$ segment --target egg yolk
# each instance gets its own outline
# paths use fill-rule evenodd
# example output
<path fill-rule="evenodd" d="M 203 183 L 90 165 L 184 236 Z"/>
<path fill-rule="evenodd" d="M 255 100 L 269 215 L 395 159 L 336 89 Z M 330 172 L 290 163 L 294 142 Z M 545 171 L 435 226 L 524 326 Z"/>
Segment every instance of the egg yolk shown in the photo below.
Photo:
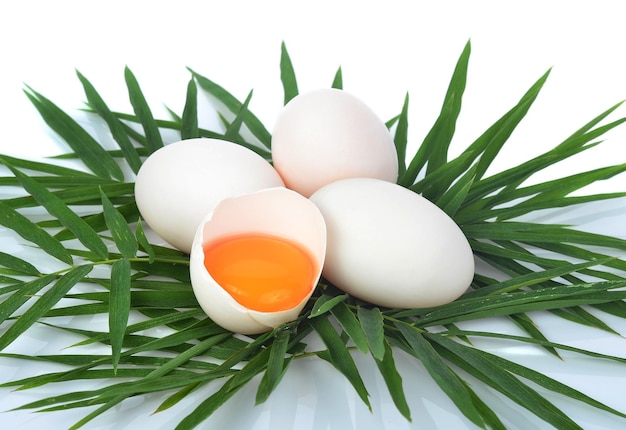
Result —
<path fill-rule="evenodd" d="M 204 244 L 204 264 L 213 279 L 239 303 L 249 309 L 264 312 L 272 312 L 290 309 L 298 305 L 311 290 L 315 273 L 313 260 L 308 253 L 298 245 L 285 239 L 271 236 L 251 234 L 228 237 Z"/>

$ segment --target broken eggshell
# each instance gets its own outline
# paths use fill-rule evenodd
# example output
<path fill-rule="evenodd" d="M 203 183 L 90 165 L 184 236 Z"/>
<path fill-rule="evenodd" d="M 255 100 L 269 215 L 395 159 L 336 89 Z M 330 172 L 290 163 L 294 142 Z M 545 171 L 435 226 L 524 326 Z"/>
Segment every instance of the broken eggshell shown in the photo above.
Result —
<path fill-rule="evenodd" d="M 325 257 L 326 243 L 326 230 L 324 221 L 318 209 L 310 200 L 295 192 L 282 187 L 276 187 L 225 199 L 203 220 L 197 230 L 192 246 L 190 258 L 190 267 L 191 281 L 194 293 L 201 307 L 210 318 L 218 324 L 227 329 L 240 334 L 255 334 L 264 332 L 296 319 L 313 292 L 320 277 Z M 294 244 L 307 253 L 313 265 L 313 275 L 310 280 L 310 288 L 295 307 L 268 312 L 251 309 L 241 304 L 215 280 L 205 265 L 205 245 L 226 238 L 252 234 L 281 238 Z"/>

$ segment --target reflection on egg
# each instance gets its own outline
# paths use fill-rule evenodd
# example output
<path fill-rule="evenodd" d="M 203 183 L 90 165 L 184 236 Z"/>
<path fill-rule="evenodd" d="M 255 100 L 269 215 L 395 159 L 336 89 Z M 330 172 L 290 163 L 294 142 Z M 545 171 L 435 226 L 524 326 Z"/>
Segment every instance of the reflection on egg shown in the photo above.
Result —
<path fill-rule="evenodd" d="M 453 301 L 466 291 L 472 281 L 474 270 L 473 252 L 465 236 L 452 219 L 435 205 L 412 191 L 392 183 L 369 178 L 355 178 L 338 181 L 325 186 L 312 195 L 311 199 L 319 208 L 325 220 L 327 229 L 327 253 L 323 274 L 329 281 L 348 293 L 377 305 L 395 308 L 420 308 L 440 305 Z"/>
<path fill-rule="evenodd" d="M 196 230 L 201 221 L 222 199 L 271 187 L 284 186 L 283 182 L 278 174 L 269 163 L 253 151 L 233 143 L 216 139 L 198 138 L 185 140 L 170 144 L 159 149 L 146 159 L 137 175 L 135 186 L 136 203 L 142 216 L 153 230 L 167 242 L 181 251 L 189 253 Z"/>
<path fill-rule="evenodd" d="M 352 95 L 344 91 L 336 89 L 320 89 L 293 97 L 278 117 L 273 130 L 272 141 L 272 154 L 274 166 L 281 176 L 286 186 L 308 197 L 320 187 L 336 180 L 353 177 L 367 177 L 396 182 L 398 174 L 398 163 L 396 150 L 390 133 L 386 126 L 368 106 Z"/>
<path fill-rule="evenodd" d="M 200 305 L 211 319 L 226 329 L 243 334 L 260 333 L 296 319 L 317 285 L 324 262 L 326 245 L 326 231 L 324 221 L 317 207 L 308 199 L 293 191 L 281 187 L 268 189 L 223 200 L 201 223 L 196 233 L 190 257 L 190 271 L 193 290 Z"/>

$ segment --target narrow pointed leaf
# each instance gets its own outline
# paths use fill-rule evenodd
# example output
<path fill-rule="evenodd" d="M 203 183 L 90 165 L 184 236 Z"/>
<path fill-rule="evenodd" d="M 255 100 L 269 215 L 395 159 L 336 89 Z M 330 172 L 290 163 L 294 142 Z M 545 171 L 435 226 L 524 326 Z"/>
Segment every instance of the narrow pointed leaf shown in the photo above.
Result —
<path fill-rule="evenodd" d="M 144 231 L 143 226 L 141 219 L 139 219 L 136 228 L 136 232 L 135 232 L 138 245 L 142 250 L 148 254 L 149 259 L 149 263 L 153 263 L 156 257 L 156 253 L 154 248 L 147 238 Z"/>
<path fill-rule="evenodd" d="M 397 124 L 394 136 L 394 142 L 396 149 L 398 161 L 398 181 L 404 184 L 403 177 L 406 171 L 406 151 L 408 140 L 408 118 L 409 94 L 406 93 L 403 105 Z"/>
<path fill-rule="evenodd" d="M 120 253 L 126 258 L 131 258 L 136 255 L 138 248 L 137 241 L 134 235 L 123 216 L 111 202 L 105 193 L 101 189 L 101 197 L 104 216 L 106 224 Z"/>
<path fill-rule="evenodd" d="M 112 265 L 111 272 L 111 284 L 109 308 L 109 330 L 111 338 L 112 355 L 112 359 L 114 371 L 116 371 L 122 349 L 123 341 L 126 330 L 130 309 L 131 294 L 130 290 L 131 286 L 131 277 L 130 264 L 128 259 L 124 258 L 117 261 Z"/>
<path fill-rule="evenodd" d="M 369 351 L 367 337 L 361 325 L 355 315 L 344 302 L 340 302 L 330 310 L 335 317 L 340 325 L 359 350 L 365 354 Z"/>
<path fill-rule="evenodd" d="M 349 297 L 344 294 L 334 296 L 332 295 L 323 294 L 317 299 L 312 308 L 311 312 L 308 317 L 313 318 L 323 314 L 331 310 L 335 306 L 339 303 L 344 301 Z"/>
<path fill-rule="evenodd" d="M 85 165 L 96 175 L 105 178 L 113 178 L 119 180 L 123 180 L 123 173 L 111 155 L 107 153 L 99 143 L 73 119 L 57 106 L 46 98 L 29 87 L 26 94 L 37 109 L 46 123 L 68 144 Z"/>
<path fill-rule="evenodd" d="M 240 129 L 243 123 L 245 118 L 248 111 L 248 106 L 253 94 L 253 91 L 250 91 L 247 97 L 238 112 L 235 118 L 229 125 L 224 135 L 224 139 L 235 142 L 242 140 L 239 135 Z"/>
<path fill-rule="evenodd" d="M 198 124 L 198 111 L 197 90 L 197 86 L 195 81 L 192 76 L 188 84 L 185 104 L 181 120 L 181 139 L 188 139 L 199 137 Z"/>
<path fill-rule="evenodd" d="M 285 105 L 298 94 L 298 89 L 296 77 L 292 62 L 284 42 L 281 45 L 280 70 L 281 81 L 283 86 L 284 98 L 283 104 Z"/>
<path fill-rule="evenodd" d="M 390 395 L 397 409 L 409 422 L 412 421 L 410 409 L 406 399 L 401 376 L 397 369 L 393 355 L 392 348 L 384 341 L 383 348 L 383 353 L 381 358 L 374 357 L 375 361 L 388 389 Z"/>
<path fill-rule="evenodd" d="M 372 356 L 377 360 L 382 360 L 385 353 L 385 344 L 383 315 L 378 308 L 374 308 L 370 309 L 360 306 L 357 311 L 358 319 L 365 334 Z"/>
<path fill-rule="evenodd" d="M 465 89 L 471 45 L 469 40 L 459 58 L 448 88 L 441 111 L 436 121 L 422 143 L 419 149 L 411 161 L 403 178 L 401 184 L 407 186 L 412 184 L 423 167 L 427 164 L 427 173 L 432 172 L 447 162 L 448 149 L 455 131 L 456 122 L 460 112 L 462 97 Z"/>
<path fill-rule="evenodd" d="M 343 89 L 343 82 L 342 69 L 343 68 L 339 67 L 336 72 L 334 76 L 333 81 L 331 85 L 331 88 L 339 89 Z"/>
<path fill-rule="evenodd" d="M 119 119 L 115 115 L 109 108 L 88 79 L 77 70 L 77 75 L 82 84 L 88 101 L 90 105 L 100 116 L 107 124 L 112 136 L 118 144 L 125 158 L 133 172 L 137 173 L 141 165 L 141 161 L 137 151 L 130 139 Z"/>
<path fill-rule="evenodd" d="M 267 368 L 257 390 L 255 404 L 259 405 L 267 400 L 282 378 L 286 369 L 285 364 L 289 362 L 286 358 L 287 349 L 289 344 L 290 334 L 288 330 L 280 330 L 274 338 L 270 350 L 269 359 L 267 364 Z"/>
<path fill-rule="evenodd" d="M 68 272 L 55 282 L 53 286 L 34 302 L 31 307 L 22 314 L 5 332 L 0 338 L 0 350 L 2 350 L 14 341 L 20 335 L 34 324 L 50 309 L 62 298 L 63 298 L 70 289 L 79 282 L 92 270 L 92 266 L 88 265 L 83 265 L 75 268 Z"/>
<path fill-rule="evenodd" d="M 18 170 L 9 166 L 9 167 L 27 192 L 31 194 L 33 198 L 51 214 L 61 221 L 65 227 L 72 231 L 78 240 L 97 255 L 105 259 L 108 255 L 108 251 L 103 241 L 91 227 L 81 218 L 68 208 L 64 202 L 55 195 L 33 180 Z"/>
<path fill-rule="evenodd" d="M 328 319 L 322 316 L 310 320 L 311 325 L 320 336 L 327 348 L 327 351 L 331 364 L 345 376 L 355 389 L 357 393 L 366 406 L 371 410 L 371 405 L 369 399 L 369 395 L 360 375 L 355 363 L 348 349 Z"/>
<path fill-rule="evenodd" d="M 54 274 L 49 274 L 21 284 L 19 289 L 8 297 L 3 300 L 0 304 L 0 324 L 4 322 L 16 311 L 43 288 L 50 284 L 56 277 Z"/>
<path fill-rule="evenodd" d="M 145 134 L 147 146 L 150 153 L 154 152 L 163 146 L 163 141 L 158 126 L 137 80 L 132 71 L 127 66 L 124 73 L 130 101 L 134 111 L 142 126 Z"/>
<path fill-rule="evenodd" d="M 12 269 L 20 273 L 28 275 L 32 275 L 36 276 L 40 274 L 39 270 L 35 266 L 28 262 L 22 259 L 6 253 L 0 251 L 0 266 Z"/>
<path fill-rule="evenodd" d="M 242 103 L 230 93 L 214 82 L 190 69 L 193 74 L 199 86 L 205 91 L 217 99 L 227 107 L 231 112 L 235 114 L 241 110 Z M 245 115 L 244 123 L 255 137 L 260 141 L 262 145 L 269 149 L 271 146 L 271 135 L 267 129 L 258 118 L 248 110 Z"/>
<path fill-rule="evenodd" d="M 395 326 L 399 329 L 414 355 L 422 362 L 430 375 L 465 416 L 476 425 L 482 428 L 485 424 L 481 415 L 477 410 L 470 394 L 459 378 L 447 365 L 433 347 L 423 336 L 418 329 L 402 322 L 398 322 Z"/>

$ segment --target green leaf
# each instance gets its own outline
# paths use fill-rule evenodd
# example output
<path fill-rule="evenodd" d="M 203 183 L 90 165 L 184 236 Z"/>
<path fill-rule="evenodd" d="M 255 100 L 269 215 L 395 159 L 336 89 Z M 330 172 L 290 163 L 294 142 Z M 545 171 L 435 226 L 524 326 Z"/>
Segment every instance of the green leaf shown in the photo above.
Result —
<path fill-rule="evenodd" d="M 396 367 L 393 355 L 393 351 L 387 342 L 383 342 L 383 353 L 381 358 L 374 357 L 375 361 L 388 389 L 390 395 L 397 409 L 409 422 L 412 421 L 410 410 L 406 399 L 401 376 Z"/>
<path fill-rule="evenodd" d="M 137 240 L 121 213 L 117 210 L 106 195 L 101 188 L 101 195 L 103 211 L 106 224 L 120 253 L 126 258 L 131 258 L 136 255 L 138 248 Z"/>
<path fill-rule="evenodd" d="M 446 163 L 448 149 L 455 131 L 456 122 L 460 112 L 462 97 L 466 86 L 467 70 L 472 44 L 468 41 L 458 61 L 446 94 L 444 102 L 439 116 L 410 163 L 408 168 L 400 183 L 409 187 L 415 180 L 422 168 L 426 165 L 428 174 Z"/>
<path fill-rule="evenodd" d="M 124 176 L 122 171 L 115 161 L 91 135 L 86 131 L 73 119 L 52 102 L 32 89 L 28 87 L 28 91 L 25 91 L 26 95 L 34 105 L 50 128 L 63 138 L 76 154 L 90 170 L 98 176 L 105 178 L 110 178 L 122 180 Z"/>
<path fill-rule="evenodd" d="M 5 332 L 0 338 L 0 350 L 4 349 L 35 323 L 64 296 L 75 284 L 79 282 L 92 270 L 92 266 L 88 265 L 83 265 L 72 269 L 55 282 L 53 286 L 34 302 L 31 307 L 22 314 Z M 1 304 L 3 309 L 8 300 Z M 42 283 L 47 283 L 50 281 L 43 281 Z"/>
<path fill-rule="evenodd" d="M 544 397 L 500 367 L 494 365 L 494 361 L 486 357 L 474 348 L 467 347 L 438 335 L 428 334 L 429 339 L 436 343 L 438 352 L 452 362 L 502 393 L 531 412 L 557 428 L 582 429 L 578 425 L 557 408 Z"/>
<path fill-rule="evenodd" d="M 286 365 L 292 360 L 286 360 L 286 355 L 290 337 L 289 331 L 280 329 L 274 338 L 270 347 L 270 352 L 266 370 L 257 390 L 255 404 L 259 405 L 267 400 L 282 378 L 287 369 Z"/>
<path fill-rule="evenodd" d="M 448 396 L 464 415 L 472 422 L 479 427 L 484 428 L 485 424 L 480 412 L 476 409 L 472 397 L 456 373 L 454 373 L 432 346 L 424 337 L 419 329 L 402 322 L 394 323 L 401 333 L 410 348 L 411 353 L 421 361 L 430 375 L 440 387 Z"/>
<path fill-rule="evenodd" d="M 52 282 L 57 276 L 53 274 L 49 274 L 21 284 L 18 290 L 9 297 L 4 299 L 0 304 L 0 323 L 4 322 L 24 304 L 42 289 Z"/>
<path fill-rule="evenodd" d="M 368 344 L 368 340 L 364 331 L 356 316 L 348 306 L 343 301 L 337 303 L 330 311 L 337 320 L 339 324 L 358 349 L 365 354 L 369 352 Z"/>
<path fill-rule="evenodd" d="M 283 86 L 284 98 L 283 104 L 285 105 L 298 94 L 298 87 L 295 72 L 291 60 L 284 42 L 281 45 L 280 69 L 281 75 L 281 81 Z"/>
<path fill-rule="evenodd" d="M 385 341 L 383 316 L 378 308 L 374 308 L 370 309 L 360 306 L 357 311 L 358 319 L 360 323 L 367 340 L 371 354 L 377 360 L 381 360 L 384 358 L 385 350 Z"/>
<path fill-rule="evenodd" d="M 354 361 L 348 349 L 328 319 L 322 316 L 309 320 L 311 325 L 318 334 L 326 346 L 328 354 L 331 364 L 345 376 L 355 389 L 360 398 L 371 411 L 371 405 L 369 399 L 369 394 L 364 384 Z"/>
<path fill-rule="evenodd" d="M 127 258 L 123 258 L 115 262 L 111 268 L 111 284 L 109 308 L 109 329 L 111 337 L 112 357 L 114 372 L 116 372 L 122 348 L 124 335 L 126 331 L 130 308 L 131 294 L 130 290 L 131 286 L 131 277 L 130 264 Z"/>
<path fill-rule="evenodd" d="M 198 124 L 198 117 L 197 86 L 195 81 L 192 76 L 187 87 L 187 92 L 185 104 L 181 120 L 181 139 L 187 139 L 195 138 L 199 137 Z"/>
<path fill-rule="evenodd" d="M 145 234 L 142 222 L 140 218 L 137 223 L 135 232 L 138 245 L 142 250 L 148 254 L 150 264 L 154 263 L 156 256 L 155 250 L 151 243 L 148 240 Z"/>
<path fill-rule="evenodd" d="M 241 109 L 242 103 L 238 100 L 230 93 L 223 88 L 207 78 L 190 69 L 193 74 L 199 86 L 205 91 L 213 96 L 222 103 L 234 114 L 238 113 Z M 271 148 L 271 135 L 267 129 L 258 118 L 249 111 L 246 111 L 245 116 L 244 123 L 250 131 L 261 143 L 266 148 Z"/>
<path fill-rule="evenodd" d="M 126 160 L 134 173 L 137 173 L 141 165 L 141 161 L 137 151 L 130 139 L 119 119 L 115 115 L 108 107 L 93 85 L 87 79 L 84 75 L 77 71 L 77 75 L 83 86 L 87 98 L 90 105 L 100 116 L 107 124 L 112 136 L 118 144 Z"/>
<path fill-rule="evenodd" d="M 231 122 L 226 131 L 224 135 L 224 139 L 231 141 L 236 142 L 240 140 L 239 133 L 241 127 L 245 119 L 246 115 L 248 111 L 248 106 L 250 101 L 252 97 L 253 91 L 250 91 L 246 99 L 241 107 L 237 113 L 235 119 Z"/>
<path fill-rule="evenodd" d="M 343 82 L 342 69 L 343 68 L 339 67 L 336 72 L 334 76 L 333 81 L 331 85 L 331 89 L 332 88 L 343 90 Z"/>
<path fill-rule="evenodd" d="M 73 232 L 78 240 L 97 255 L 102 258 L 107 258 L 108 251 L 103 241 L 91 227 L 86 222 L 70 209 L 66 205 L 61 199 L 15 168 L 8 166 L 21 183 L 25 190 L 31 194 L 33 198 L 51 214 L 57 218 L 68 229 Z"/>
<path fill-rule="evenodd" d="M 135 113 L 141 124 L 145 134 L 147 146 L 150 154 L 163 146 L 163 142 L 158 125 L 155 120 L 139 84 L 133 72 L 126 66 L 124 74 L 130 101 Z"/>
<path fill-rule="evenodd" d="M 26 240 L 35 244 L 48 254 L 67 264 L 72 264 L 73 259 L 71 255 L 63 246 L 60 242 L 36 224 L 26 217 L 7 205 L 2 201 L 0 201 L 0 224 L 12 230 Z"/>
<path fill-rule="evenodd" d="M 36 276 L 40 275 L 40 271 L 34 266 L 30 263 L 22 259 L 6 253 L 0 251 L 0 266 L 12 269 L 19 273 Z"/>
<path fill-rule="evenodd" d="M 338 295 L 334 295 L 322 294 L 315 302 L 309 315 L 308 318 L 314 318 L 323 314 L 331 310 L 335 306 L 339 303 L 345 301 L 349 296 L 345 294 Z"/>
<path fill-rule="evenodd" d="M 402 110 L 399 116 L 394 136 L 394 142 L 396 149 L 398 161 L 398 182 L 403 183 L 403 176 L 406 171 L 406 151 L 408 140 L 408 117 L 409 95 L 407 92 L 403 105 Z"/>

